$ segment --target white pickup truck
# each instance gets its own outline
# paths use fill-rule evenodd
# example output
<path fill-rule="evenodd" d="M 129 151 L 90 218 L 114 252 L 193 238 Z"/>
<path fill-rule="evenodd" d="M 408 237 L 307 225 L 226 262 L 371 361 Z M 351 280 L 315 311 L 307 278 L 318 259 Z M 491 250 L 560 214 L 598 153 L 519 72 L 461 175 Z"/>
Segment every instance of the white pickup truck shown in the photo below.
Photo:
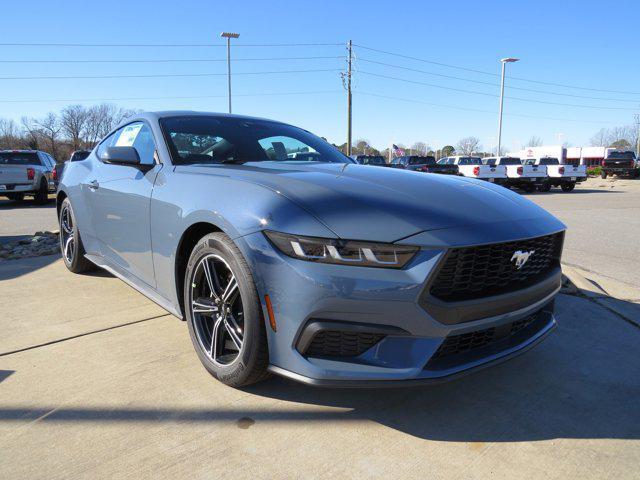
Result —
<path fill-rule="evenodd" d="M 504 184 L 507 180 L 507 174 L 506 167 L 501 165 L 484 165 L 481 157 L 465 156 L 452 156 L 442 158 L 437 162 L 440 164 L 454 165 L 458 167 L 458 174 L 462 176 L 484 180 L 493 183 Z"/>
<path fill-rule="evenodd" d="M 536 187 L 543 184 L 547 179 L 546 166 L 530 165 L 523 165 L 520 158 L 514 157 L 489 157 L 481 159 L 486 165 L 499 166 L 506 166 L 507 178 L 505 185 L 507 187 L 519 188 L 528 193 L 535 191 Z"/>
<path fill-rule="evenodd" d="M 561 187 L 563 191 L 568 192 L 572 191 L 575 187 L 576 183 L 585 181 L 587 177 L 586 168 L 584 165 L 576 166 L 569 164 L 560 164 L 558 158 L 550 157 L 544 157 L 523 160 L 525 165 L 545 166 L 547 170 L 547 180 L 538 186 L 538 191 L 548 192 L 552 186 Z"/>

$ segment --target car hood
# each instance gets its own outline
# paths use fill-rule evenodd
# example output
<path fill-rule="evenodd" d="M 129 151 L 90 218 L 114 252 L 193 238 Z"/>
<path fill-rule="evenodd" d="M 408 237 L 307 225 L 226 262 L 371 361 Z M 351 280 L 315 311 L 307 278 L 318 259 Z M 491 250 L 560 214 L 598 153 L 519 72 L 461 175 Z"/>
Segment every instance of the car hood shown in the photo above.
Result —
<path fill-rule="evenodd" d="M 393 242 L 421 232 L 463 226 L 502 223 L 512 221 L 532 221 L 536 219 L 554 219 L 548 212 L 510 190 L 481 181 L 466 178 L 352 164 L 333 164 L 309 162 L 256 162 L 240 165 L 224 165 L 231 177 L 258 184 L 286 197 L 313 215 L 340 238 L 387 242 Z M 202 167 L 202 169 L 213 169 L 220 166 Z M 558 230 L 564 226 L 558 221 Z"/>

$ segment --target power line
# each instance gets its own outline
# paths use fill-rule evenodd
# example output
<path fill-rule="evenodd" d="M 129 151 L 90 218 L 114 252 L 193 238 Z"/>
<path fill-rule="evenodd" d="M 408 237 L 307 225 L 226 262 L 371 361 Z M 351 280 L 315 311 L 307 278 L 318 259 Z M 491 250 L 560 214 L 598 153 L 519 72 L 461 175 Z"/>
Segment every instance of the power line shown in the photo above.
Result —
<path fill-rule="evenodd" d="M 179 47 L 226 47 L 226 45 L 209 43 L 201 44 L 175 44 L 163 43 L 153 44 L 131 43 L 116 43 L 112 44 L 102 43 L 0 43 L 0 46 L 23 47 L 30 47 L 34 46 L 43 47 Z M 234 44 L 234 47 L 296 47 L 319 46 L 344 46 L 344 43 L 283 43 L 261 44 L 239 44 Z"/>
<path fill-rule="evenodd" d="M 488 82 L 450 75 L 431 72 L 399 65 L 376 61 L 368 59 L 360 58 L 359 60 L 369 63 L 425 74 L 433 76 L 458 80 L 473 83 L 492 86 L 495 87 L 500 87 L 499 83 Z M 580 98 L 598 100 L 624 102 L 632 102 L 634 100 L 611 98 L 587 96 L 572 94 L 525 88 L 506 85 L 505 88 L 536 93 L 559 96 L 563 96 L 575 98 Z"/>
<path fill-rule="evenodd" d="M 223 95 L 207 95 L 185 96 L 169 96 L 137 97 L 89 98 L 75 99 L 0 99 L 0 103 L 42 103 L 65 102 L 96 102 L 119 101 L 154 100 L 183 99 L 196 99 L 219 98 L 226 98 L 227 94 Z M 309 95 L 335 93 L 339 93 L 339 90 L 326 90 L 322 91 L 288 92 L 248 93 L 250 94 L 234 94 L 234 97 L 279 96 L 300 95 Z"/>
<path fill-rule="evenodd" d="M 226 62 L 226 59 L 137 59 L 129 60 L 125 59 L 105 60 L 57 60 L 0 60 L 0 63 L 22 64 L 39 63 L 51 64 L 62 63 L 151 63 L 169 63 L 210 62 Z M 298 60 L 340 59 L 345 59 L 344 55 L 339 56 L 321 56 L 299 57 L 272 57 L 250 58 L 234 58 L 234 62 L 239 61 L 275 61 Z"/>
<path fill-rule="evenodd" d="M 37 76 L 15 77 L 0 77 L 0 80 L 44 80 L 67 79 L 104 79 L 127 78 L 160 78 L 183 77 L 199 77 L 222 76 L 226 76 L 226 73 L 186 73 L 184 74 L 146 74 L 124 75 L 106 75 L 84 76 Z M 251 72 L 238 72 L 233 75 L 255 75 L 278 74 L 306 73 L 325 72 L 334 72 L 341 71 L 341 69 L 311 69 L 309 70 L 291 70 L 273 71 Z"/>
<path fill-rule="evenodd" d="M 437 88 L 446 90 L 498 98 L 499 95 L 471 90 L 462 89 L 434 84 L 395 77 L 363 71 L 362 70 L 358 73 L 373 76 L 398 81 Z M 506 96 L 504 97 L 513 100 L 534 103 L 561 106 L 565 106 L 581 108 L 586 108 L 612 110 L 636 110 L 633 108 L 585 105 L 561 103 L 557 102 L 552 102 L 540 100 L 529 99 L 517 97 Z"/>
<path fill-rule="evenodd" d="M 378 94 L 359 91 L 355 91 L 356 94 L 369 96 L 387 99 L 427 105 L 463 111 L 469 111 L 481 113 L 497 114 L 496 111 L 477 109 L 466 107 L 462 107 L 451 105 L 428 102 L 417 100 L 390 96 Z M 537 116 L 522 114 L 508 113 L 504 113 L 504 115 L 514 116 L 528 118 L 559 121 L 565 121 L 587 123 L 602 124 L 602 121 L 560 118 Z"/>
<path fill-rule="evenodd" d="M 354 44 L 356 47 L 375 52 L 389 55 L 444 67 L 496 77 L 500 76 L 499 74 L 455 65 L 438 62 L 421 58 L 373 48 L 358 44 Z M 612 93 L 636 95 L 640 95 L 640 92 L 617 90 L 600 89 L 566 84 L 557 83 L 513 76 L 507 76 L 507 78 L 520 81 L 544 85 L 572 89 L 605 93 Z"/>

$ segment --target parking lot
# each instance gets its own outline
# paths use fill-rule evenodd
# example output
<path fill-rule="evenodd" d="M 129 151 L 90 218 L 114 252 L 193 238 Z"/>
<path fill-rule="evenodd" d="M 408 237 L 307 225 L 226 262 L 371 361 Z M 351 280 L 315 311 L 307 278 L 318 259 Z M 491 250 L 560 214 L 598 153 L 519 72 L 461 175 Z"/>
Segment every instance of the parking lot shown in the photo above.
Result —
<path fill-rule="evenodd" d="M 57 255 L 17 260 L 0 260 L 0 418 L 0 478 L 351 478 L 376 477 L 409 478 L 636 478 L 640 457 L 640 354 L 640 322 L 636 302 L 640 302 L 640 264 L 637 239 L 640 234 L 640 181 L 591 179 L 571 192 L 534 193 L 526 196 L 556 215 L 569 226 L 563 261 L 606 295 L 559 295 L 557 302 L 558 329 L 542 345 L 510 362 L 438 387 L 383 390 L 319 390 L 276 378 L 243 390 L 233 390 L 213 380 L 202 368 L 192 348 L 185 325 L 121 282 L 103 272 L 72 276 Z M 54 204 L 39 208 L 0 200 L 0 241 L 56 227 Z"/>

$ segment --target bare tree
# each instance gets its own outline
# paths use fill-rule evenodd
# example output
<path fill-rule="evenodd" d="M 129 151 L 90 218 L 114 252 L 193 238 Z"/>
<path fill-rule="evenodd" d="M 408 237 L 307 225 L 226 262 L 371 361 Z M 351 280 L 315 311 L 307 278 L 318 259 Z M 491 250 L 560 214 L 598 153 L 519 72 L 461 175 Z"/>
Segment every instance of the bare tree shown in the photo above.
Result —
<path fill-rule="evenodd" d="M 477 137 L 469 136 L 471 137 L 466 137 L 462 139 L 458 142 L 456 146 L 456 150 L 463 155 L 470 155 L 475 152 L 481 149 L 480 141 Z"/>
<path fill-rule="evenodd" d="M 101 104 L 89 108 L 86 124 L 85 133 L 85 141 L 91 146 L 98 142 L 98 141 L 109 133 L 126 118 L 136 113 L 136 111 L 127 109 L 118 108 L 112 104 Z"/>
<path fill-rule="evenodd" d="M 83 137 L 86 133 L 87 123 L 89 116 L 89 112 L 83 105 L 72 105 L 62 109 L 60 116 L 60 120 L 62 132 L 71 144 L 72 150 L 78 150 L 84 147 Z"/>
<path fill-rule="evenodd" d="M 24 116 L 21 119 L 21 123 L 25 137 L 24 142 L 25 146 L 31 149 L 39 149 L 41 144 L 42 136 L 39 127 L 35 124 L 34 120 Z"/>
<path fill-rule="evenodd" d="M 18 127 L 14 120 L 8 119 L 0 119 L 0 149 L 11 149 L 16 147 L 20 140 L 20 132 Z"/>
<path fill-rule="evenodd" d="M 416 154 L 425 155 L 427 154 L 428 148 L 427 144 L 423 142 L 419 141 L 413 144 L 411 148 Z"/>
<path fill-rule="evenodd" d="M 534 136 L 531 137 L 527 143 L 526 147 L 537 147 L 542 145 L 543 143 L 542 139 L 539 137 L 534 135 Z"/>
<path fill-rule="evenodd" d="M 57 115 L 50 112 L 43 118 L 34 120 L 33 123 L 38 127 L 39 133 L 45 140 L 48 143 L 49 151 L 54 158 L 57 158 L 58 150 L 58 139 L 62 127 Z"/>
<path fill-rule="evenodd" d="M 609 142 L 609 134 L 608 129 L 602 128 L 591 137 L 590 142 L 592 146 L 607 146 Z"/>

